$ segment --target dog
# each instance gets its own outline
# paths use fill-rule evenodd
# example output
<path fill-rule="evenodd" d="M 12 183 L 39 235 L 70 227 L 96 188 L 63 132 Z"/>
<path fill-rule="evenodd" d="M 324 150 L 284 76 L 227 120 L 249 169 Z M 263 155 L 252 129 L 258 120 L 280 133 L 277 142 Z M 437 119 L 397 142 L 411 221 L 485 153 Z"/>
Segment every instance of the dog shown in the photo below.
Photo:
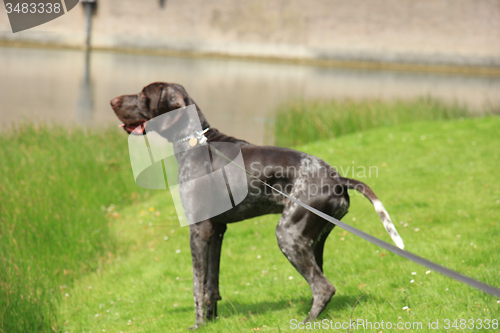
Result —
<path fill-rule="evenodd" d="M 193 265 L 193 289 L 195 308 L 195 323 L 190 329 L 197 329 L 207 320 L 217 319 L 217 302 L 221 300 L 219 289 L 219 272 L 222 241 L 228 224 L 267 214 L 282 213 L 276 229 L 277 242 L 282 252 L 308 283 L 313 295 L 312 306 L 305 321 L 315 321 L 330 301 L 336 290 L 323 274 L 323 253 L 325 241 L 335 225 L 313 214 L 286 197 L 274 191 L 268 189 L 264 182 L 274 187 L 279 188 L 292 197 L 340 220 L 347 213 L 349 206 L 349 196 L 346 189 L 353 189 L 362 193 L 373 205 L 389 235 L 400 248 L 405 247 L 382 203 L 367 185 L 357 180 L 341 177 L 335 169 L 319 158 L 291 149 L 267 146 L 257 146 L 224 134 L 210 126 L 200 109 L 180 84 L 161 82 L 148 84 L 139 94 L 118 96 L 109 102 L 117 117 L 123 122 L 122 126 L 126 132 L 140 135 L 145 133 L 145 123 L 153 118 L 190 105 L 195 105 L 208 144 L 223 142 L 232 143 L 240 148 L 248 178 L 248 195 L 237 205 L 225 212 L 195 224 L 190 224 L 190 243 Z M 186 122 L 182 130 L 168 131 L 180 119 L 168 118 L 155 129 L 176 146 L 189 144 L 180 140 L 197 131 Z M 190 163 L 192 157 L 178 158 L 179 179 L 197 171 L 196 163 Z M 312 188 L 317 190 L 312 194 Z"/>

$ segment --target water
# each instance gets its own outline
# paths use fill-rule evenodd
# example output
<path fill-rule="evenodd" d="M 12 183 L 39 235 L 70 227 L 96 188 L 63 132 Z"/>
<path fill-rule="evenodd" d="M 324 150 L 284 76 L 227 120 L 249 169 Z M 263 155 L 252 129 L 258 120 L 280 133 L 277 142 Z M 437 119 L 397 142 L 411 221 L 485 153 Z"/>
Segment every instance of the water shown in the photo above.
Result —
<path fill-rule="evenodd" d="M 29 119 L 63 124 L 70 126 L 79 125 L 97 127 L 119 123 L 109 105 L 109 100 L 118 95 L 136 93 L 152 81 L 176 82 L 183 85 L 201 108 L 212 126 L 224 132 L 257 144 L 272 143 L 273 139 L 265 128 L 272 125 L 274 111 L 277 105 L 292 99 L 305 98 L 351 98 L 358 99 L 372 97 L 387 99 L 396 98 L 409 98 L 426 95 L 467 104 L 476 112 L 481 112 L 482 107 L 488 104 L 500 105 L 500 77 L 373 70 L 362 70 L 247 61 L 165 57 L 104 52 L 93 52 L 87 60 L 85 52 L 70 50 L 34 49 L 22 48 L 0 48 L 0 129 L 8 127 L 11 123 Z"/>

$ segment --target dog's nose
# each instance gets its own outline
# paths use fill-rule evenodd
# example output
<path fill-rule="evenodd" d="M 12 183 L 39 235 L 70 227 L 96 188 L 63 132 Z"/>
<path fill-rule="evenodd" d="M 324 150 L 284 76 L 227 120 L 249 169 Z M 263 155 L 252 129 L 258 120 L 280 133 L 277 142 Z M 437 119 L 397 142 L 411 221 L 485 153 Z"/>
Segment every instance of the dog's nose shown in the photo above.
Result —
<path fill-rule="evenodd" d="M 111 106 L 113 109 L 116 108 L 120 100 L 120 98 L 118 97 L 114 98 L 110 101 Z"/>

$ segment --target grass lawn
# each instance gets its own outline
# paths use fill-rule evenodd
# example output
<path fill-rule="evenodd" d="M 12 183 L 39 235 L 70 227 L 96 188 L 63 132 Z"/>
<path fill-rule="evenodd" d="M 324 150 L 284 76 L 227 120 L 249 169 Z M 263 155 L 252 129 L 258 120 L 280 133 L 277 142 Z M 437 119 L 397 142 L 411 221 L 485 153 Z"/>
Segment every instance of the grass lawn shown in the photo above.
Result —
<path fill-rule="evenodd" d="M 65 128 L 25 125 L 0 135 L 0 235 L 0 332 L 43 332 L 58 331 L 57 309 L 62 296 L 75 280 L 105 265 L 109 253 L 116 253 L 125 248 L 122 240 L 116 238 L 106 211 L 100 210 L 113 204 L 126 206 L 136 200 L 141 202 L 148 193 L 135 186 L 130 168 L 125 135 L 113 129 L 100 132 L 90 132 L 74 129 L 70 132 Z"/>
<path fill-rule="evenodd" d="M 497 169 L 500 164 L 500 117 L 426 122 L 380 128 L 296 147 L 301 150 L 320 157 L 338 168 L 344 176 L 360 179 L 370 185 L 384 203 L 405 243 L 407 250 L 479 280 L 500 288 L 500 177 Z M 169 193 L 165 191 L 142 192 L 129 184 L 133 177 L 124 170 L 129 168 L 126 151 L 121 158 L 117 156 L 112 168 L 118 168 L 123 187 L 119 190 L 139 193 L 138 197 L 108 198 L 111 172 L 95 180 L 104 194 L 95 193 L 106 207 L 97 212 L 113 248 L 92 252 L 101 255 L 101 260 L 95 262 L 93 270 L 79 274 L 62 286 L 55 288 L 58 332 L 182 332 L 194 322 L 191 261 L 187 229 L 179 226 Z M 451 326 L 456 318 L 459 331 L 494 331 L 482 329 L 467 330 L 459 325 L 470 325 L 469 320 L 484 320 L 500 320 L 500 301 L 496 298 L 445 277 L 390 253 L 337 228 L 330 235 L 325 248 L 325 274 L 337 288 L 337 293 L 320 318 L 340 322 L 362 319 L 369 322 L 422 323 L 422 329 L 405 329 L 409 332 L 428 331 L 429 321 L 439 323 L 438 332 L 458 331 Z M 308 285 L 281 253 L 276 243 L 274 231 L 279 216 L 269 215 L 229 226 L 222 249 L 220 319 L 203 327 L 199 332 L 249 332 L 258 331 L 291 332 L 290 320 L 306 318 L 311 295 Z M 351 210 L 343 220 L 360 229 L 390 242 L 375 211 L 365 198 L 352 193 Z M 126 147 L 126 137 L 112 138 L 117 152 L 122 153 Z M 392 332 L 396 329 L 370 329 L 371 332 Z M 78 214 L 80 208 L 75 208 L 73 216 Z M 64 247 L 53 251 L 64 253 Z M 447 318 L 451 328 L 445 329 Z M 68 223 L 70 216 L 60 221 Z M 354 309 L 353 304 L 363 295 Z"/>
<path fill-rule="evenodd" d="M 421 97 L 410 100 L 393 100 L 389 101 L 373 99 L 359 100 L 344 99 L 324 100 L 301 100 L 289 102 L 278 107 L 274 127 L 275 140 L 277 145 L 284 146 L 294 146 L 305 143 L 329 139 L 356 132 L 361 132 L 371 129 L 415 122 L 457 119 L 476 115 L 465 105 L 453 104 L 426 97 Z M 500 113 L 500 107 L 492 105 L 482 109 L 482 114 L 491 115 Z"/>

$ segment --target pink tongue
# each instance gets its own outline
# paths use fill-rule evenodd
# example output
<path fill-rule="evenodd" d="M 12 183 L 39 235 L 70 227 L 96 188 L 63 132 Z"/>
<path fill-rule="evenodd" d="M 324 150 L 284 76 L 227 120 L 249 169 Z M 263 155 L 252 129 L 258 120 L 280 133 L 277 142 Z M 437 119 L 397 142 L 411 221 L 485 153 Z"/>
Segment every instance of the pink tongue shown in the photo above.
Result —
<path fill-rule="evenodd" d="M 120 128 L 125 127 L 125 125 L 123 122 L 120 126 L 119 124 L 118 127 L 122 127 Z"/>
<path fill-rule="evenodd" d="M 142 134 L 144 131 L 144 124 L 140 124 L 142 125 L 137 126 L 132 132 L 136 134 Z"/>

